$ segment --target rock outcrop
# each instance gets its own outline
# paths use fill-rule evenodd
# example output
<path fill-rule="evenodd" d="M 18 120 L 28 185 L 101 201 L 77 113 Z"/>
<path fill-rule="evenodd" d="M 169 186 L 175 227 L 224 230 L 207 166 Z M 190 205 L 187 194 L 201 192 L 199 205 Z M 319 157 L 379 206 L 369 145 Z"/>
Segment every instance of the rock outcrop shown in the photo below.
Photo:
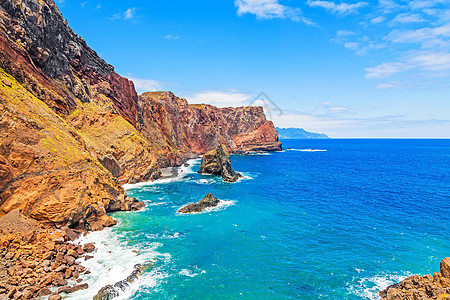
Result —
<path fill-rule="evenodd" d="M 198 202 L 194 203 L 184 206 L 178 210 L 178 212 L 183 213 L 191 213 L 200 212 L 206 208 L 213 207 L 217 206 L 220 202 L 217 198 L 212 195 L 212 193 L 208 193 L 205 197 Z"/>
<path fill-rule="evenodd" d="M 229 182 L 236 182 L 242 175 L 234 171 L 231 166 L 230 156 L 224 144 L 219 144 L 217 148 L 208 152 L 204 154 L 201 160 L 201 164 L 198 173 L 203 174 L 207 174 L 218 175 L 222 177 L 224 181 Z"/>
<path fill-rule="evenodd" d="M 379 293 L 382 300 L 404 300 L 415 299 L 419 300 L 438 299 L 440 300 L 445 299 L 450 299 L 450 256 L 441 261 L 440 266 L 440 273 L 434 273 L 433 276 L 429 275 L 421 276 L 415 275 L 407 278 L 401 282 L 388 287 Z"/>

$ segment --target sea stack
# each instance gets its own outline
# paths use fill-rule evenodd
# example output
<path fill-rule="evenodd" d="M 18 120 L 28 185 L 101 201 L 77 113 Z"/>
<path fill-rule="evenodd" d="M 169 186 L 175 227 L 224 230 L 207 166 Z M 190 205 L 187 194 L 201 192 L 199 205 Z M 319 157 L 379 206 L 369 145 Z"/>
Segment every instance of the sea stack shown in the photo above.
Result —
<path fill-rule="evenodd" d="M 179 209 L 178 212 L 183 213 L 190 213 L 199 212 L 206 208 L 210 207 L 214 207 L 218 205 L 220 201 L 210 193 L 208 193 L 203 199 L 196 203 L 193 203 L 185 206 Z"/>
<path fill-rule="evenodd" d="M 450 256 L 441 261 L 440 266 L 440 272 L 429 275 L 422 276 L 416 275 L 409 277 L 399 283 L 389 286 L 384 290 L 379 293 L 382 300 L 396 300 L 419 299 L 450 299 Z"/>
<path fill-rule="evenodd" d="M 230 157 L 226 147 L 222 144 L 219 144 L 216 149 L 210 151 L 204 154 L 201 161 L 201 165 L 198 171 L 201 174 L 205 174 L 220 175 L 224 181 L 229 182 L 236 182 L 242 175 L 236 172 L 232 169 L 231 164 Z"/>

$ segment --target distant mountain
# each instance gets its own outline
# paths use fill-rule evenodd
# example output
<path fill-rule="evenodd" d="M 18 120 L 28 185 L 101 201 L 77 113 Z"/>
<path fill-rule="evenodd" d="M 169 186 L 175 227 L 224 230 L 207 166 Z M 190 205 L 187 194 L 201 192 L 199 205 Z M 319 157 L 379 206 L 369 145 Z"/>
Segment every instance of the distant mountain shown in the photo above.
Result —
<path fill-rule="evenodd" d="M 305 129 L 299 128 L 280 128 L 276 127 L 277 132 L 278 131 L 280 140 L 281 139 L 325 139 L 329 138 L 326 134 L 314 133 L 303 130 Z"/>

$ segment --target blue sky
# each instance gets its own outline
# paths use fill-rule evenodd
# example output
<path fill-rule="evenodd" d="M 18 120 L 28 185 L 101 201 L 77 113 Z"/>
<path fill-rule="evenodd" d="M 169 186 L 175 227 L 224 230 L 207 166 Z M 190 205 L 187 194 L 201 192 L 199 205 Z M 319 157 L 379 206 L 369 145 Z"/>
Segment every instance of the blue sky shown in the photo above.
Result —
<path fill-rule="evenodd" d="M 120 74 L 133 80 L 139 92 L 155 90 L 169 90 L 193 103 L 209 103 L 220 106 L 237 106 L 250 104 L 261 91 L 265 92 L 275 104 L 268 107 L 272 119 L 279 127 L 300 127 L 310 131 L 323 132 L 333 137 L 450 137 L 450 0 L 416 0 L 412 1 L 392 0 L 366 1 L 280 0 L 239 0 L 189 1 L 167 0 L 135 1 L 97 0 L 56 0 L 57 4 L 70 26 Z"/>

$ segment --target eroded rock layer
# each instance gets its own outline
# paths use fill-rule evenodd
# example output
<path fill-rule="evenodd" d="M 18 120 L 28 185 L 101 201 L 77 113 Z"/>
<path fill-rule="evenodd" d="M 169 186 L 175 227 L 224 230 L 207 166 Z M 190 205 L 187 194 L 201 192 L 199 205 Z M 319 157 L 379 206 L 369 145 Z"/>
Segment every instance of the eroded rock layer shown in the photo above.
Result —
<path fill-rule="evenodd" d="M 42 222 L 65 225 L 79 229 L 98 230 L 116 223 L 105 213 L 114 211 L 139 209 L 143 205 L 126 196 L 121 184 L 153 180 L 162 176 L 161 168 L 181 165 L 185 160 L 213 149 L 222 142 L 232 152 L 282 149 L 272 122 L 266 120 L 262 107 L 218 108 L 208 105 L 193 105 L 169 92 L 153 92 L 138 96 L 132 82 L 114 72 L 114 68 L 103 60 L 69 27 L 52 0 L 0 0 L 0 216 L 19 208 L 24 215 Z"/>

